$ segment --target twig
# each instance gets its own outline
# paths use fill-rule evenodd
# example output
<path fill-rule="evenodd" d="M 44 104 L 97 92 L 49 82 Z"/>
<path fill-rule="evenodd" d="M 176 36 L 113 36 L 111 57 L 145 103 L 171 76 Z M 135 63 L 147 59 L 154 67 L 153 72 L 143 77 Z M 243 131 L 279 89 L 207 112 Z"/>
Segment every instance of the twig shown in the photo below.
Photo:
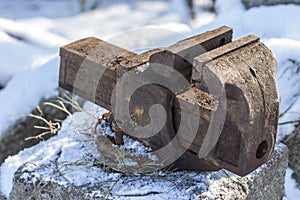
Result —
<path fill-rule="evenodd" d="M 279 118 L 280 118 L 286 114 L 292 107 L 295 103 L 294 101 L 284 112 L 279 114 Z"/>
<path fill-rule="evenodd" d="M 289 121 L 278 123 L 278 125 L 285 125 L 290 124 L 299 123 L 300 121 L 300 120 L 296 120 L 294 121 Z"/>

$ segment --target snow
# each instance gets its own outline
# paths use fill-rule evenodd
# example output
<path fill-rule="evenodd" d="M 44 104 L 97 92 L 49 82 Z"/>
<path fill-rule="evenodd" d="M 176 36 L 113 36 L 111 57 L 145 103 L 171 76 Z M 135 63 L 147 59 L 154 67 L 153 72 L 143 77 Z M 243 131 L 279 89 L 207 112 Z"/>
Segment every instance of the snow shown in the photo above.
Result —
<path fill-rule="evenodd" d="M 240 187 L 239 183 L 235 185 L 241 178 L 229 172 L 222 171 L 210 172 L 170 172 L 158 171 L 146 175 L 140 174 L 124 174 L 107 170 L 95 165 L 97 159 L 101 158 L 101 154 L 96 147 L 94 138 L 93 127 L 97 121 L 97 116 L 106 110 L 89 113 L 86 111 L 78 112 L 64 120 L 62 127 L 58 134 L 46 141 L 41 142 L 33 147 L 25 149 L 14 156 L 9 157 L 1 167 L 2 175 L 0 179 L 1 192 L 8 196 L 12 188 L 13 176 L 17 169 L 21 170 L 21 177 L 23 181 L 29 184 L 35 185 L 44 181 L 59 185 L 67 188 L 77 186 L 82 187 L 89 185 L 89 191 L 85 194 L 91 199 L 98 197 L 103 198 L 103 194 L 110 191 L 111 196 L 118 199 L 194 199 L 198 194 L 207 199 L 218 194 L 228 197 L 235 196 L 230 185 L 233 187 Z M 253 179 L 262 176 L 261 172 L 266 170 L 257 169 L 245 178 L 243 184 Z M 134 141 L 137 151 L 136 155 L 142 154 L 146 148 L 141 144 Z M 102 128 L 96 133 L 105 135 L 108 130 Z M 282 152 L 283 146 L 278 145 L 274 151 Z M 268 164 L 261 166 L 264 168 L 268 168 Z"/>
<path fill-rule="evenodd" d="M 277 61 L 279 66 L 276 73 L 278 84 L 277 84 L 280 97 L 280 108 L 281 112 L 288 110 L 288 112 L 280 118 L 279 122 L 282 123 L 282 122 L 295 121 L 300 119 L 300 99 L 299 101 L 300 93 L 300 83 L 299 85 L 300 77 L 299 71 L 300 69 L 299 61 L 300 55 L 300 41 L 297 41 L 289 39 L 272 39 L 265 43 L 273 50 L 277 58 Z M 294 124 L 288 124 L 279 126 L 279 133 L 278 138 L 281 139 L 292 132 L 294 129 L 295 122 Z"/>
<path fill-rule="evenodd" d="M 35 165 L 28 166 L 28 170 L 33 171 L 39 167 L 39 163 L 44 164 L 46 163 L 52 166 L 51 160 L 57 159 L 60 166 L 59 167 L 62 173 L 69 171 L 64 177 L 65 181 L 60 181 L 60 184 L 71 182 L 75 184 L 88 183 L 93 180 L 88 179 L 94 173 L 99 173 L 100 167 L 94 170 L 80 170 L 84 166 L 65 166 L 66 163 L 74 163 L 78 162 L 78 158 L 84 158 L 85 155 L 90 154 L 94 156 L 99 155 L 94 145 L 86 145 L 92 148 L 88 149 L 82 146 L 82 141 L 86 139 L 85 135 L 80 133 L 84 130 L 87 129 L 91 131 L 94 124 L 97 118 L 90 115 L 86 112 L 82 113 L 76 113 L 64 121 L 61 129 L 58 135 L 46 142 L 42 142 L 35 146 L 34 146 L 32 150 L 26 149 L 14 156 L 7 158 L 6 162 L 1 167 L 1 171 L 5 172 L 0 178 L 1 190 L 7 197 L 12 188 L 12 178 L 14 173 L 22 164 L 35 162 Z M 83 155 L 73 154 L 74 150 L 75 151 Z M 47 148 L 47 151 L 43 150 Z"/>
<path fill-rule="evenodd" d="M 35 69 L 31 69 L 18 74 L 11 79 L 4 89 L 0 91 L 0 108 L 1 112 L 0 119 L 0 133 L 4 131 L 11 124 L 16 120 L 25 115 L 23 114 L 29 113 L 38 105 L 39 101 L 43 98 L 49 97 L 57 94 L 56 89 L 58 85 L 58 69 L 59 63 L 57 57 L 41 67 Z"/>
<path fill-rule="evenodd" d="M 93 185 L 101 184 L 103 190 L 110 189 L 110 193 L 114 198 L 121 199 L 194 199 L 199 193 L 204 197 L 209 197 L 221 193 L 229 197 L 236 195 L 227 193 L 233 190 L 222 185 L 227 185 L 239 180 L 239 177 L 227 172 L 221 171 L 196 173 L 198 172 L 168 172 L 158 171 L 148 175 L 138 174 L 124 174 L 116 172 L 112 172 L 95 165 L 96 161 L 101 158 L 101 153 L 97 150 L 94 138 L 93 128 L 97 120 L 98 115 L 107 112 L 103 109 L 91 112 L 85 105 L 85 111 L 75 113 L 64 121 L 60 130 L 57 135 L 30 148 L 25 149 L 14 156 L 10 156 L 1 167 L 0 187 L 2 192 L 8 197 L 12 188 L 13 176 L 17 169 L 21 170 L 22 174 L 22 179 L 27 183 L 37 184 L 41 181 L 50 181 L 51 183 L 66 187 L 72 185 L 72 187 L 76 186 L 83 187 L 88 184 L 90 188 L 87 194 L 90 198 L 103 197 L 103 192 L 99 193 L 99 187 L 94 188 Z M 144 155 L 147 148 L 140 143 L 133 141 L 127 141 L 130 147 L 136 149 L 135 155 Z M 254 177 L 259 177 L 261 170 L 257 169 L 244 180 L 249 181 Z M 100 128 L 96 134 L 106 135 L 109 130 L 104 127 Z M 277 147 L 276 151 L 282 151 L 282 147 Z M 222 187 L 222 192 L 218 189 Z M 229 178 L 227 174 L 231 174 Z M 262 167 L 267 167 L 267 164 Z"/>
<path fill-rule="evenodd" d="M 0 12 L 0 35 L 5 37 L 0 37 L 0 51 L 5 53 L 0 54 L 1 63 L 0 66 L 0 85 L 8 85 L 4 90 L 0 91 L 0 97 L 2 115 L 0 117 L 0 138 L 3 131 L 17 119 L 26 115 L 32 110 L 43 97 L 54 95 L 58 83 L 57 78 L 59 64 L 57 56 L 59 47 L 80 38 L 92 36 L 98 37 L 132 50 L 138 50 L 137 47 L 142 48 L 151 48 L 159 46 L 166 46 L 176 41 L 185 37 L 182 33 L 190 32 L 190 28 L 187 25 L 181 24 L 179 18 L 176 13 L 170 11 L 166 1 L 156 1 L 155 3 L 147 1 L 136 1 L 129 3 L 124 2 L 116 4 L 103 5 L 100 9 L 74 16 L 69 9 L 69 5 L 59 1 L 55 5 L 48 1 L 44 1 L 40 4 L 34 3 L 43 10 L 36 10 L 29 6 L 25 5 L 28 2 L 19 0 L 19 4 L 8 3 L 4 6 L 3 0 L 0 4 L 0 9 L 6 9 L 9 5 L 16 10 L 23 9 L 23 12 L 15 12 L 13 17 L 4 12 Z M 62 18 L 60 14 L 54 16 L 49 14 L 58 5 L 67 10 L 66 17 Z M 13 91 L 19 91 L 20 85 L 26 86 L 26 90 L 22 90 L 18 95 Z M 46 66 L 42 66 L 54 57 L 56 60 Z M 47 4 L 49 12 L 43 11 L 45 4 Z M 30 17 L 33 11 L 37 17 Z M 123 40 L 126 36 L 126 43 L 122 45 Z M 145 29 L 138 29 L 145 26 L 150 27 Z M 42 17 L 39 15 L 42 13 L 47 14 Z M 162 30 L 162 24 L 167 24 Z M 57 17 L 54 19 L 44 17 Z M 121 31 L 126 31 L 120 36 Z M 148 9 L 151 4 L 152 10 Z M 140 36 L 145 34 L 145 38 Z M 12 83 L 7 84 L 10 80 Z M 1 18 L 1 16 L 9 18 Z"/>
<path fill-rule="evenodd" d="M 26 166 L 23 170 L 22 178 L 33 183 L 42 177 L 47 181 L 51 181 L 63 185 L 72 184 L 76 186 L 81 186 L 86 184 L 103 183 L 108 182 L 107 187 L 111 187 L 115 181 L 117 184 L 112 191 L 117 196 L 125 196 L 137 194 L 141 194 L 140 189 L 146 194 L 152 191 L 157 191 L 166 193 L 172 197 L 176 197 L 181 196 L 182 199 L 188 199 L 193 192 L 193 188 L 185 187 L 181 190 L 168 191 L 174 186 L 171 182 L 163 179 L 155 180 L 152 176 L 146 177 L 141 176 L 140 181 L 136 181 L 132 182 L 132 180 L 136 180 L 135 176 L 130 176 L 123 180 L 129 184 L 121 184 L 116 182 L 123 174 L 109 172 L 101 168 L 94 165 L 94 160 L 100 156 L 95 144 L 92 133 L 93 127 L 97 121 L 97 114 L 84 112 L 76 113 L 72 116 L 68 117 L 63 123 L 62 127 L 58 134 L 47 141 L 42 142 L 35 146 L 24 150 L 14 156 L 7 158 L 6 162 L 1 167 L 2 175 L 0 179 L 1 190 L 7 197 L 12 188 L 13 174 L 21 165 L 25 164 Z M 127 141 L 127 145 L 137 150 L 133 154 L 140 155 L 145 154 L 146 147 L 136 141 Z M 205 176 L 197 175 L 191 172 L 183 181 L 187 180 L 196 182 L 205 180 Z M 168 178 L 179 182 L 184 172 L 171 173 Z M 107 129 L 103 129 L 98 132 L 104 136 Z M 208 186 L 199 184 L 195 189 Z M 61 176 L 57 176 L 54 174 L 61 174 Z M 30 177 L 33 173 L 34 178 Z M 96 195 L 95 190 L 92 194 Z M 40 166 L 48 166 L 43 168 Z"/>
<path fill-rule="evenodd" d="M 300 195 L 300 192 L 299 187 L 296 182 L 292 177 L 292 175 L 293 171 L 288 167 L 286 171 L 285 186 L 285 198 L 284 196 L 283 200 L 294 200 L 299 199 Z"/>
<path fill-rule="evenodd" d="M 300 38 L 299 34 L 298 34 L 300 22 L 299 23 L 300 11 L 300 7 L 296 5 L 285 5 L 267 6 L 263 6 L 252 8 L 248 10 L 245 9 L 240 0 L 224 0 L 220 1 L 217 1 L 217 8 L 218 14 L 213 22 L 207 25 L 201 27 L 192 32 L 198 33 L 197 32 L 218 27 L 226 24 L 234 29 L 234 38 L 239 38 L 247 34 L 253 34 L 261 37 L 263 41 L 268 40 L 274 38 L 282 39 L 287 38 L 295 40 L 299 40 Z"/>
<path fill-rule="evenodd" d="M 36 16 L 53 17 L 57 18 L 60 17 L 64 17 L 79 14 L 80 8 L 78 2 L 74 1 L 32 1 L 16 0 L 12 1 L 8 0 L 4 0 L 0 2 L 1 13 L 0 16 L 4 18 L 8 18 L 16 20 L 17 19 L 31 18 L 35 18 Z"/>
<path fill-rule="evenodd" d="M 184 7 L 183 0 L 129 1 L 101 1 L 96 10 L 80 14 L 80 6 L 78 1 L 47 1 L 1 0 L 0 5 L 0 87 L 5 86 L 0 92 L 0 139 L 4 130 L 16 120 L 28 114 L 38 103 L 43 98 L 57 94 L 59 61 L 58 56 L 58 48 L 72 41 L 89 36 L 95 36 L 139 53 L 143 50 L 160 46 L 166 46 L 182 38 L 225 25 L 231 26 L 234 30 L 234 39 L 250 34 L 257 35 L 274 53 L 278 61 L 277 76 L 277 81 L 280 98 L 280 111 L 283 112 L 289 109 L 287 113 L 281 117 L 279 122 L 295 121 L 300 119 L 300 86 L 299 82 L 300 50 L 300 6 L 292 5 L 262 6 L 246 10 L 240 0 L 227 0 L 217 1 L 217 15 L 199 7 L 199 5 L 209 4 L 208 0 L 204 1 L 196 0 L 196 19 L 191 22 L 188 18 L 189 13 Z M 9 158 L 1 167 L 7 174 L 1 176 L 1 191 L 8 195 L 11 187 L 11 178 L 16 169 L 24 160 L 40 159 L 45 159 L 56 156 L 58 152 L 55 150 L 47 155 L 37 150 L 36 154 L 31 156 L 21 152 L 17 155 Z M 286 179 L 286 199 L 297 199 L 300 190 L 295 189 L 293 180 L 290 176 L 292 170 L 288 169 Z M 62 141 L 70 146 L 64 146 L 64 154 L 60 156 L 61 162 L 71 159 L 68 153 L 74 148 L 81 148 L 76 141 Z M 282 139 L 294 129 L 294 123 L 279 125 L 277 141 Z M 60 149 L 53 142 L 53 149 Z M 87 6 L 90 7 L 93 1 L 89 0 Z M 69 176 L 69 181 L 76 176 Z M 105 112 L 101 109 L 98 114 Z"/>

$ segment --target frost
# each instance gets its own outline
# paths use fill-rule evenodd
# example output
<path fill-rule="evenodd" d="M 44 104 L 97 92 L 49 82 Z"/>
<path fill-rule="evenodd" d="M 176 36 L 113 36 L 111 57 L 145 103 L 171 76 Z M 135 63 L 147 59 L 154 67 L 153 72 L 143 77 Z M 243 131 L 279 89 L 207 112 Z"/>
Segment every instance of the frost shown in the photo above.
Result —
<path fill-rule="evenodd" d="M 145 64 L 139 66 L 135 68 L 136 74 L 143 72 L 149 67 L 149 63 L 145 63 Z"/>

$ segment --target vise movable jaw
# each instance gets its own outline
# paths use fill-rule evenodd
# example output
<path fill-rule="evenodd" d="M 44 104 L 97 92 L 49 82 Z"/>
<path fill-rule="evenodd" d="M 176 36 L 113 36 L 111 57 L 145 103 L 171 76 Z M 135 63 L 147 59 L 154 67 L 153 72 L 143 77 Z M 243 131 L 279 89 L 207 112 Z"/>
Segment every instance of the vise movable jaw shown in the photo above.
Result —
<path fill-rule="evenodd" d="M 60 52 L 61 59 L 59 85 L 63 88 L 81 96 L 113 112 L 114 117 L 125 134 L 132 136 L 153 149 L 168 165 L 172 164 L 173 168 L 184 170 L 216 170 L 223 168 L 239 175 L 246 175 L 267 161 L 274 150 L 276 138 L 279 105 L 275 79 L 276 61 L 272 53 L 256 36 L 250 35 L 232 42 L 232 29 L 224 26 L 217 29 L 180 41 L 173 45 L 165 48 L 157 48 L 138 55 L 129 51 L 95 38 L 86 38 L 61 47 Z M 155 130 L 156 135 L 148 135 L 149 130 Z M 152 109 L 154 105 L 161 105 L 156 109 Z"/>

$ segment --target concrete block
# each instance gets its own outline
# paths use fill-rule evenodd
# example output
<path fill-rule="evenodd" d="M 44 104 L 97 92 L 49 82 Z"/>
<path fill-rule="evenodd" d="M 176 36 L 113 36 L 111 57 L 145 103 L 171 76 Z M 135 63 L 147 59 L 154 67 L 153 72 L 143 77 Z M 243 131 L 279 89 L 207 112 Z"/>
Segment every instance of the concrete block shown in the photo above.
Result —
<path fill-rule="evenodd" d="M 55 136 L 30 148 L 25 150 L 14 156 L 9 158 L 2 164 L 1 169 L 2 174 L 0 186 L 7 184 L 7 178 L 10 172 L 13 178 L 11 187 L 8 185 L 1 189 L 7 196 L 9 193 L 9 199 L 34 199 L 38 200 L 45 199 L 281 199 L 284 194 L 284 180 L 288 159 L 288 151 L 285 145 L 277 143 L 273 154 L 270 160 L 256 170 L 245 177 L 241 177 L 224 170 L 213 172 L 188 172 L 184 171 L 174 172 L 168 172 L 160 171 L 149 174 L 125 174 L 113 171 L 97 164 L 96 160 L 101 154 L 97 149 L 93 136 L 87 131 L 87 127 L 93 127 L 96 118 L 89 118 L 90 115 L 82 113 L 76 113 L 71 117 L 64 121 L 61 131 Z M 86 124 L 76 123 L 76 118 L 81 118 L 81 122 Z M 15 170 L 12 170 L 12 165 Z"/>

